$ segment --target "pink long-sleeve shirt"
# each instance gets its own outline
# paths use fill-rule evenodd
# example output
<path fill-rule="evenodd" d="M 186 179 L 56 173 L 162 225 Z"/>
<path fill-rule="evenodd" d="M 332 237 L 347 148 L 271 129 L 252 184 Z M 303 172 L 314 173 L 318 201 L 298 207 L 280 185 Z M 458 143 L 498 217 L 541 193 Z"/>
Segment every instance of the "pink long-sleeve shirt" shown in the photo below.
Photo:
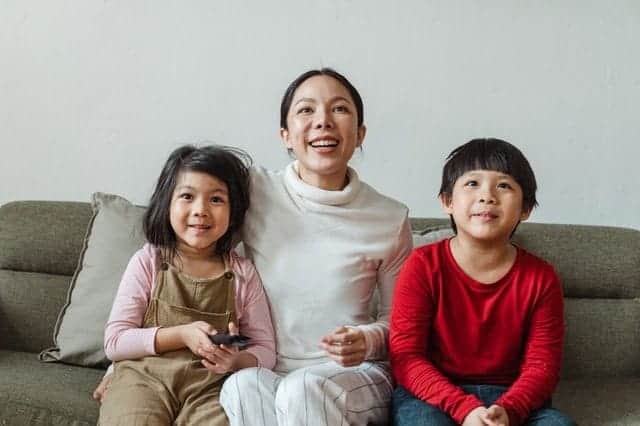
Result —
<path fill-rule="evenodd" d="M 106 326 L 104 348 L 107 357 L 113 361 L 139 358 L 156 355 L 154 344 L 156 333 L 159 327 L 142 328 L 143 320 L 156 280 L 158 260 L 158 249 L 148 243 L 133 255 L 124 273 Z M 275 364 L 275 338 L 267 299 L 258 274 L 254 266 L 249 260 L 232 253 L 230 257 L 230 266 L 235 276 L 235 300 L 238 325 L 241 333 L 251 338 L 251 344 L 245 349 L 256 357 L 259 366 L 271 369 Z"/>

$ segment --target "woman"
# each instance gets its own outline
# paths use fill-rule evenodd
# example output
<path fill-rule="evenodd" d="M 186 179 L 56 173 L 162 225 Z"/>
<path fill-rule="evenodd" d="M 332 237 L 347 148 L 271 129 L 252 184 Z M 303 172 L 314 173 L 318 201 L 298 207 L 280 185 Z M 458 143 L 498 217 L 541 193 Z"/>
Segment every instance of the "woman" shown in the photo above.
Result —
<path fill-rule="evenodd" d="M 255 262 L 270 302 L 277 342 L 277 363 L 275 369 L 251 368 L 237 372 L 226 381 L 221 393 L 221 402 L 232 425 L 386 424 L 393 383 L 387 359 L 388 321 L 395 278 L 412 245 L 406 206 L 380 194 L 359 179 L 357 173 L 347 165 L 357 147 L 361 147 L 366 131 L 363 121 L 363 104 L 358 92 L 345 77 L 333 70 L 325 68 L 306 72 L 293 81 L 285 92 L 281 105 L 280 134 L 285 146 L 296 160 L 278 173 L 255 168 L 252 173 L 252 197 L 242 234 L 246 255 Z M 378 294 L 377 317 L 372 316 L 370 306 L 376 290 Z M 203 357 L 213 362 L 216 355 L 209 353 Z"/>

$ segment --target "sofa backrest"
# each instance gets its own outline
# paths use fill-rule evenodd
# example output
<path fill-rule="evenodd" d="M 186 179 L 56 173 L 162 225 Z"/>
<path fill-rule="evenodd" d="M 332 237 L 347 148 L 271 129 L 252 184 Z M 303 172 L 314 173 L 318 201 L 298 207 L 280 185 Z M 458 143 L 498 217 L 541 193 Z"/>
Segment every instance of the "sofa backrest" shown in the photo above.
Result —
<path fill-rule="evenodd" d="M 66 301 L 70 281 L 76 267 L 92 211 L 89 203 L 46 201 L 20 201 L 5 204 L 0 207 L 0 349 L 10 349 L 37 353 L 43 349 L 52 346 L 54 327 L 59 313 Z"/>
<path fill-rule="evenodd" d="M 613 227 L 524 223 L 519 227 L 513 240 L 554 265 L 564 285 L 566 330 L 563 377 L 640 376 L 640 231 Z M 66 300 L 70 280 L 75 270 L 92 212 L 89 203 L 44 201 L 18 201 L 0 206 L 0 348 L 36 352 L 52 345 L 53 330 L 59 312 Z M 443 219 L 414 218 L 411 225 L 416 233 L 434 233 L 440 238 L 447 235 L 448 221 Z"/>

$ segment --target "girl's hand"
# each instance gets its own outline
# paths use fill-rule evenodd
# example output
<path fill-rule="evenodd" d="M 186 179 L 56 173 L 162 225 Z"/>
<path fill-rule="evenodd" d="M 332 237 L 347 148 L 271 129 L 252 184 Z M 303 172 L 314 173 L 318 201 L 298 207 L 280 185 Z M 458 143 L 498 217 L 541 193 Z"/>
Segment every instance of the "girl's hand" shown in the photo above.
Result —
<path fill-rule="evenodd" d="M 104 376 L 101 381 L 93 392 L 92 396 L 97 402 L 102 403 L 108 389 L 108 387 L 111 383 L 113 378 L 113 373 L 109 373 Z"/>
<path fill-rule="evenodd" d="M 216 329 L 208 323 L 203 321 L 198 321 L 180 326 L 180 334 L 182 341 L 186 347 L 190 349 L 193 354 L 199 355 L 201 349 L 210 349 L 214 346 L 211 342 L 209 336 L 217 333 Z"/>
<path fill-rule="evenodd" d="M 342 326 L 336 329 L 326 336 L 322 337 L 320 347 L 326 351 L 327 355 L 337 363 L 345 367 L 356 366 L 362 363 L 365 359 L 367 349 L 364 334 L 360 329 Z"/>
<path fill-rule="evenodd" d="M 239 351 L 236 346 L 218 345 L 212 344 L 209 348 L 202 347 L 197 354 L 203 358 L 202 363 L 208 370 L 218 374 L 224 374 L 233 372 L 239 369 L 257 365 L 257 361 L 255 357 L 248 353 Z M 239 334 L 239 330 L 235 323 L 229 322 L 229 333 L 233 335 Z"/>

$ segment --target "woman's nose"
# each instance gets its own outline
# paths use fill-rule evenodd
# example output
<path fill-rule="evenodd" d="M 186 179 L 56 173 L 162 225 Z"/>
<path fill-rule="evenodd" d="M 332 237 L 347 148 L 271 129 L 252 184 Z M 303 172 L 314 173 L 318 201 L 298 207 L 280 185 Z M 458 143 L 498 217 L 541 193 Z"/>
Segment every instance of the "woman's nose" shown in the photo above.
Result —
<path fill-rule="evenodd" d="M 316 115 L 314 127 L 317 129 L 328 128 L 332 128 L 333 126 L 332 120 L 330 114 L 322 110 L 319 110 Z"/>

